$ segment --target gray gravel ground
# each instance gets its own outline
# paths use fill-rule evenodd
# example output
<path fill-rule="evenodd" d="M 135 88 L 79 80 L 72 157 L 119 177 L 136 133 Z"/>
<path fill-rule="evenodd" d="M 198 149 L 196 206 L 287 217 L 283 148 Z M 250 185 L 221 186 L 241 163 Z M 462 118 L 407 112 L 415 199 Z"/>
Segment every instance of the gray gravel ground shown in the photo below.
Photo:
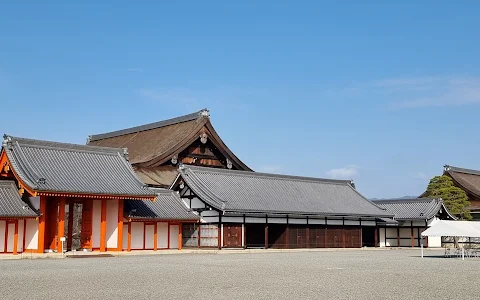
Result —
<path fill-rule="evenodd" d="M 0 294 L 2 299 L 207 299 L 401 299 L 480 299 L 480 258 L 470 258 L 463 261 L 456 258 L 443 258 L 440 251 L 427 251 L 428 258 L 420 259 L 418 250 L 392 250 L 388 251 L 351 250 L 347 251 L 271 253 L 162 255 L 100 258 L 9 260 L 0 261 Z"/>

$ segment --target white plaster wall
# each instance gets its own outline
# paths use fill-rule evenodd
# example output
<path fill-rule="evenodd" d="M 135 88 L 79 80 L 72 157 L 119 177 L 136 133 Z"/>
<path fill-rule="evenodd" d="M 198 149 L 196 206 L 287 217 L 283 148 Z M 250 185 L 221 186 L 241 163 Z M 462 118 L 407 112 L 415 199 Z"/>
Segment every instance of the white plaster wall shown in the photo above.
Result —
<path fill-rule="evenodd" d="M 191 198 L 192 207 L 191 207 L 192 209 L 199 208 L 205 208 L 205 204 L 201 200 L 197 198 L 193 198 L 192 200 Z M 190 201 L 189 199 L 185 199 L 185 200 L 188 204 Z"/>
<path fill-rule="evenodd" d="M 327 219 L 327 225 L 343 225 L 343 220 L 333 219 Z"/>
<path fill-rule="evenodd" d="M 93 200 L 92 224 L 92 247 L 95 248 L 99 248 L 100 246 L 100 239 L 101 219 L 101 200 Z"/>
<path fill-rule="evenodd" d="M 4 246 L 5 237 L 6 221 L 2 220 L 0 220 L 0 252 L 4 252 L 5 248 L 4 249 L 5 245 Z"/>
<path fill-rule="evenodd" d="M 29 199 L 34 209 L 39 210 L 40 206 L 40 197 L 38 196 L 36 197 L 29 197 Z"/>
<path fill-rule="evenodd" d="M 107 209 L 106 220 L 106 244 L 107 248 L 113 249 L 118 247 L 118 214 L 119 200 L 107 200 L 107 204 L 106 211 Z"/>
<path fill-rule="evenodd" d="M 345 225 L 356 226 L 360 225 L 360 221 L 358 220 L 345 220 L 344 223 L 345 221 Z M 363 223 L 362 224 L 363 226 Z"/>
<path fill-rule="evenodd" d="M 243 223 L 243 217 L 237 216 L 239 217 L 231 216 L 225 216 L 223 217 L 222 218 L 222 222 L 229 223 Z"/>
<path fill-rule="evenodd" d="M 24 220 L 18 220 L 18 238 L 17 251 L 19 252 L 23 252 L 23 237 L 25 232 L 24 231 Z"/>
<path fill-rule="evenodd" d="M 287 224 L 287 218 L 268 218 L 268 223 L 271 224 Z"/>
<path fill-rule="evenodd" d="M 153 249 L 154 247 L 154 226 L 153 224 L 151 225 L 146 225 L 145 228 L 145 248 L 148 249 Z M 158 243 L 157 246 L 158 248 Z"/>
<path fill-rule="evenodd" d="M 403 238 L 411 238 L 411 228 L 399 228 L 400 237 Z M 416 230 L 415 228 L 414 230 Z"/>
<path fill-rule="evenodd" d="M 122 248 L 125 250 L 129 249 L 128 248 L 128 220 L 127 222 L 124 218 L 123 231 L 123 235 Z"/>
<path fill-rule="evenodd" d="M 296 218 L 298 219 L 289 218 L 288 223 L 291 224 L 307 224 L 307 220 L 306 218 L 300 219 Z"/>
<path fill-rule="evenodd" d="M 426 222 L 425 224 L 425 221 L 413 221 L 413 226 L 425 226 Z M 410 225 L 409 223 L 408 225 Z"/>
<path fill-rule="evenodd" d="M 310 224 L 317 224 L 324 225 L 325 223 L 325 219 L 312 219 L 314 218 L 308 220 L 309 225 Z"/>
<path fill-rule="evenodd" d="M 178 239 L 179 229 L 179 225 L 170 225 L 170 249 L 178 249 Z"/>
<path fill-rule="evenodd" d="M 386 247 L 385 234 L 385 228 L 379 228 L 379 247 Z M 363 222 L 362 223 L 363 225 Z"/>
<path fill-rule="evenodd" d="M 132 222 L 131 227 L 131 248 L 134 249 L 143 249 L 144 231 L 144 222 Z"/>
<path fill-rule="evenodd" d="M 15 228 L 15 224 L 8 224 L 8 229 L 7 246 L 7 252 L 13 252 L 14 238 Z"/>
<path fill-rule="evenodd" d="M 202 217 L 201 220 L 202 222 L 207 223 L 217 223 L 219 222 L 219 218 L 217 217 Z"/>
<path fill-rule="evenodd" d="M 376 226 L 376 222 L 373 220 L 374 221 L 370 220 L 362 220 L 361 222 L 362 226 Z"/>
<path fill-rule="evenodd" d="M 265 224 L 266 222 L 266 218 L 264 217 L 258 217 L 260 218 L 254 217 L 246 217 L 246 223 L 260 223 Z"/>
<path fill-rule="evenodd" d="M 157 248 L 161 249 L 165 249 L 168 248 L 168 223 L 166 222 L 158 222 L 157 225 Z"/>
<path fill-rule="evenodd" d="M 26 246 L 26 249 L 38 249 L 38 220 L 32 219 L 27 219 L 26 228 L 26 238 L 25 242 Z"/>

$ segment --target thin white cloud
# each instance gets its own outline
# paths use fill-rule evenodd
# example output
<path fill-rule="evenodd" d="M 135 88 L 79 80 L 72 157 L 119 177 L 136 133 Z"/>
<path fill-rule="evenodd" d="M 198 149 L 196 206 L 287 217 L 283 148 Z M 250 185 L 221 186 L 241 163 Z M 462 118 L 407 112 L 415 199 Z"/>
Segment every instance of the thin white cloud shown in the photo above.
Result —
<path fill-rule="evenodd" d="M 343 168 L 338 168 L 332 169 L 326 172 L 327 175 L 333 178 L 338 179 L 350 179 L 356 175 L 358 174 L 358 167 L 356 166 L 351 165 Z"/>

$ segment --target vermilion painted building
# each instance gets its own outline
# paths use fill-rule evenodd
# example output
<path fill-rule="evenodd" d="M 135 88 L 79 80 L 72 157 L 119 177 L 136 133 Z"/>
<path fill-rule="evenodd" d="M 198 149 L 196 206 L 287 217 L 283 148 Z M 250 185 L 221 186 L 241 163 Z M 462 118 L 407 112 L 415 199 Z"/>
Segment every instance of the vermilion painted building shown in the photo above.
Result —
<path fill-rule="evenodd" d="M 61 236 L 66 238 L 65 248 L 70 249 L 82 249 L 104 251 L 118 251 L 134 249 L 181 248 L 181 222 L 196 222 L 198 218 L 183 206 L 178 197 L 170 191 L 152 190 L 139 180 L 133 171 L 129 163 L 126 149 L 67 144 L 12 137 L 5 134 L 0 157 L 0 230 L 0 251 L 16 253 L 21 252 L 37 252 L 62 251 Z"/>

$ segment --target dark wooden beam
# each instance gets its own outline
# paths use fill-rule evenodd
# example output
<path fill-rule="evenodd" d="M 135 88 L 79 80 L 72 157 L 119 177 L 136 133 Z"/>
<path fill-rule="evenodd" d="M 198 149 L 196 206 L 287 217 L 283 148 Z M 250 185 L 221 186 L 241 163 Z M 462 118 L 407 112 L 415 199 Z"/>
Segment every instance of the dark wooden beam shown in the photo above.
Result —
<path fill-rule="evenodd" d="M 268 238 L 268 215 L 264 216 L 266 217 L 265 230 L 264 235 L 265 233 L 264 241 L 265 245 L 265 249 L 268 249 L 268 241 L 269 243 Z"/>

